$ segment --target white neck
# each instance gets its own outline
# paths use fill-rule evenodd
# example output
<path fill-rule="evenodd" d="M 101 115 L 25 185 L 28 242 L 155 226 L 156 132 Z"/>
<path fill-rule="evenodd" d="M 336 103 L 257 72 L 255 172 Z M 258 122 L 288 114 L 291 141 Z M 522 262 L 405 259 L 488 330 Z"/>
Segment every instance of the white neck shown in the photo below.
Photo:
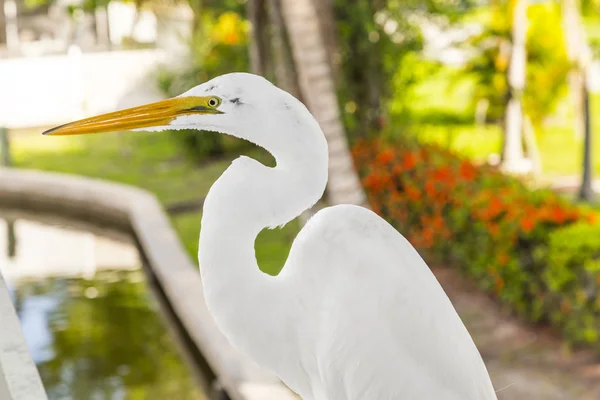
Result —
<path fill-rule="evenodd" d="M 269 168 L 250 158 L 241 157 L 234 161 L 212 187 L 205 201 L 199 247 L 199 259 L 207 304 L 216 322 L 232 344 L 248 354 L 258 362 L 269 363 L 278 356 L 274 344 L 281 341 L 285 315 L 289 313 L 291 291 L 280 276 L 274 277 L 261 272 L 257 263 L 254 248 L 255 239 L 263 229 L 284 225 L 315 204 L 323 194 L 327 181 L 328 149 L 323 135 L 316 122 L 298 126 L 298 135 L 303 135 L 301 143 L 289 149 L 268 149 L 275 157 L 277 164 L 276 168 Z M 268 354 L 265 349 L 271 349 L 274 354 Z"/>

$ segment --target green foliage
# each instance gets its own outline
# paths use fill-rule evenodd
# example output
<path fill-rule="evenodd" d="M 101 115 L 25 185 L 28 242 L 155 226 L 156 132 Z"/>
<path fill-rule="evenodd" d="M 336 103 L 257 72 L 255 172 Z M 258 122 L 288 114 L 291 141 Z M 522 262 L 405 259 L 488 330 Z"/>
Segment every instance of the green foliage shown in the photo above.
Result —
<path fill-rule="evenodd" d="M 450 1 L 440 0 L 384 0 L 380 1 L 360 0 L 347 1 L 343 0 L 334 0 L 335 19 L 338 35 L 339 64 L 340 70 L 338 94 L 343 111 L 343 118 L 351 138 L 368 135 L 380 131 L 387 123 L 387 115 L 390 100 L 394 99 L 396 111 L 406 112 L 407 107 L 398 107 L 399 103 L 411 86 L 425 78 L 437 65 L 433 63 L 423 63 L 419 55 L 423 45 L 422 28 L 422 21 L 428 18 L 430 22 L 435 18 L 449 23 L 457 19 L 473 5 L 469 0 Z"/>
<path fill-rule="evenodd" d="M 398 89 L 397 94 L 390 100 L 389 105 L 391 124 L 394 128 L 390 133 L 402 131 L 401 126 L 409 121 L 411 126 L 420 131 L 417 125 L 422 124 L 434 125 L 441 129 L 454 129 L 457 125 L 464 129 L 466 125 L 474 122 L 471 98 L 474 90 L 475 82 L 470 76 L 465 76 L 463 69 L 446 66 L 439 66 L 438 62 L 421 60 L 416 53 L 406 57 L 405 61 L 411 68 L 399 68 L 394 76 L 391 86 Z"/>
<path fill-rule="evenodd" d="M 503 174 L 488 166 L 479 167 L 452 152 L 434 145 L 424 145 L 405 134 L 392 144 L 381 141 L 359 141 L 352 150 L 372 208 L 390 222 L 416 247 L 421 249 L 438 262 L 451 263 L 475 280 L 480 286 L 521 316 L 532 321 L 548 322 L 560 330 L 571 343 L 588 343 L 600 350 L 600 228 L 596 221 L 598 216 L 595 212 L 571 204 L 556 194 L 547 190 L 529 190 L 521 181 Z"/>
<path fill-rule="evenodd" d="M 554 324 L 564 327 L 567 338 L 576 343 L 581 342 L 594 343 L 599 349 L 600 318 L 600 226 L 583 223 L 579 223 L 574 225 L 554 231 L 549 236 L 548 247 L 540 251 L 539 256 L 545 256 L 545 260 L 551 268 L 546 268 L 541 279 L 549 292 L 544 302 L 549 311 L 549 317 Z"/>
<path fill-rule="evenodd" d="M 530 22 L 527 39 L 528 62 L 527 67 L 526 85 L 523 99 L 525 111 L 531 119 L 534 125 L 540 126 L 544 118 L 554 111 L 559 100 L 565 95 L 567 90 L 566 79 L 571 66 L 566 53 L 564 34 L 561 22 L 561 15 L 559 7 L 553 4 L 538 4 L 530 7 L 528 15 Z"/>
<path fill-rule="evenodd" d="M 545 117 L 554 111 L 558 102 L 566 92 L 565 79 L 570 67 L 566 53 L 559 5 L 554 3 L 531 4 L 528 9 L 528 15 L 526 84 L 523 100 L 525 111 L 535 125 L 539 126 Z M 490 120 L 498 120 L 503 117 L 508 93 L 507 73 L 510 59 L 511 21 L 512 15 L 511 2 L 499 2 L 492 5 L 485 18 L 485 30 L 479 35 L 470 40 L 468 44 L 475 46 L 481 51 L 468 65 L 467 72 L 475 77 L 477 84 L 474 98 L 475 102 L 486 98 L 489 102 L 488 116 Z"/>

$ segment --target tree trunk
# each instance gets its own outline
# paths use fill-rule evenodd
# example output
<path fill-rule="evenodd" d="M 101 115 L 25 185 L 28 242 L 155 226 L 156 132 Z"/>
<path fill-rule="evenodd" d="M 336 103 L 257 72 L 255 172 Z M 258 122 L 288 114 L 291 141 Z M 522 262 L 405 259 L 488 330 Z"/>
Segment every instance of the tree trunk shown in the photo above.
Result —
<path fill-rule="evenodd" d="M 192 11 L 193 16 L 192 23 L 191 32 L 192 38 L 195 38 L 197 34 L 201 33 L 202 25 L 202 14 L 204 3 L 203 5 L 203 0 L 188 0 L 188 3 Z"/>
<path fill-rule="evenodd" d="M 6 42 L 6 27 L 4 11 L 4 1 L 6 0 L 0 0 L 0 44 L 5 44 Z"/>
<path fill-rule="evenodd" d="M 576 138 L 584 138 L 583 155 L 582 178 L 579 194 L 579 199 L 583 201 L 593 201 L 594 193 L 592 185 L 592 136 L 590 120 L 588 80 L 589 69 L 592 59 L 592 53 L 588 43 L 581 15 L 578 0 L 563 0 L 562 8 L 567 54 L 573 66 L 569 78 L 570 89 L 574 110 L 574 127 Z"/>
<path fill-rule="evenodd" d="M 541 156 L 538 147 L 535 133 L 535 129 L 529 117 L 525 116 L 524 118 L 523 135 L 525 146 L 526 153 L 531 162 L 531 170 L 534 176 L 539 176 L 542 170 Z"/>
<path fill-rule="evenodd" d="M 296 72 L 288 40 L 288 36 L 282 14 L 280 0 L 269 0 L 269 4 L 268 11 L 271 28 L 271 39 L 273 59 L 273 67 L 276 81 L 279 87 L 287 91 L 298 99 L 302 99 L 299 86 Z"/>
<path fill-rule="evenodd" d="M 509 98 L 505 113 L 505 133 L 502 158 L 502 166 L 504 170 L 511 172 L 521 171 L 524 163 L 522 140 L 523 114 L 522 107 L 522 95 L 525 84 L 526 70 L 526 47 L 527 13 L 528 0 L 516 0 L 513 11 L 512 26 L 512 43 L 510 63 L 508 70 Z"/>
<path fill-rule="evenodd" d="M 94 17 L 95 21 L 96 31 L 97 44 L 106 49 L 111 49 L 111 42 L 110 37 L 108 12 L 106 7 L 99 7 L 94 10 Z M 133 28 L 131 36 L 133 37 Z"/>
<path fill-rule="evenodd" d="M 584 96 L 584 78 L 580 63 L 580 59 L 583 51 L 582 24 L 579 7 L 578 0 L 563 0 L 562 7 L 563 28 L 565 34 L 566 50 L 568 58 L 572 65 L 572 68 L 568 76 L 568 80 L 569 90 L 573 108 L 574 120 L 574 134 L 577 139 L 583 139 L 585 126 L 584 106 L 583 102 Z"/>
<path fill-rule="evenodd" d="M 251 71 L 255 74 L 267 77 L 270 73 L 269 68 L 269 49 L 267 31 L 268 24 L 265 0 L 248 0 L 247 7 L 248 18 L 251 24 L 252 36 L 250 44 L 250 61 Z"/>
<path fill-rule="evenodd" d="M 3 5 L 4 17 L 5 31 L 5 35 L 6 47 L 9 52 L 14 52 L 18 51 L 20 43 L 19 32 L 18 30 L 17 5 L 15 0 L 4 0 Z"/>
<path fill-rule="evenodd" d="M 592 172 L 592 136 L 590 119 L 589 104 L 590 98 L 587 86 L 587 79 L 584 79 L 583 93 L 583 106 L 584 128 L 584 142 L 583 169 L 582 180 L 579 195 L 580 200 L 589 202 L 593 201 L 595 196 L 593 188 Z"/>
<path fill-rule="evenodd" d="M 329 181 L 327 193 L 328 200 L 332 204 L 348 203 L 366 205 L 366 198 L 352 160 L 343 124 L 340 117 L 333 76 L 329 63 L 327 54 L 320 30 L 319 23 L 313 1 L 309 0 L 281 0 L 282 9 L 298 74 L 299 84 L 304 102 L 315 117 L 323 130 L 329 144 Z"/>
<path fill-rule="evenodd" d="M 337 56 L 338 50 L 337 45 L 335 20 L 333 6 L 333 2 L 336 0 L 312 0 L 319 20 L 319 27 L 321 32 L 323 43 L 327 52 L 329 64 L 334 76 L 337 76 L 339 61 Z"/>

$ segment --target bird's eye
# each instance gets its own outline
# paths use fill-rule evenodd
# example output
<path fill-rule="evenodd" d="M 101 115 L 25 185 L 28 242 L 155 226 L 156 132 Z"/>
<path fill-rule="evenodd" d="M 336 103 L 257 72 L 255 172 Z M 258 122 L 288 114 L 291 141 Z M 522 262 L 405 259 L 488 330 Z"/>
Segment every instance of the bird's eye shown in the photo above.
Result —
<path fill-rule="evenodd" d="M 208 99 L 207 105 L 212 108 L 216 108 L 217 107 L 221 104 L 221 100 L 217 97 L 212 97 Z"/>

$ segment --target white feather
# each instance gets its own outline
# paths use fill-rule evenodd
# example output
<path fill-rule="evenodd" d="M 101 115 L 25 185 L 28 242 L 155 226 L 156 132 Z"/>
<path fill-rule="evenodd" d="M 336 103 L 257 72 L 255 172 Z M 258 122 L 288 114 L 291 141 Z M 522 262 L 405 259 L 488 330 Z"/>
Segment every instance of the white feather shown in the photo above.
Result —
<path fill-rule="evenodd" d="M 364 208 L 346 205 L 327 208 L 317 213 L 305 226 L 295 240 L 282 272 L 277 278 L 263 274 L 258 268 L 254 251 L 254 240 L 262 229 L 283 225 L 314 204 L 323 194 L 327 181 L 328 155 L 326 142 L 317 122 L 301 103 L 262 78 L 248 74 L 228 74 L 201 85 L 184 94 L 198 96 L 214 95 L 222 98 L 221 115 L 196 115 L 179 118 L 172 123 L 178 128 L 208 129 L 233 135 L 256 143 L 271 152 L 277 161 L 276 168 L 269 168 L 247 157 L 237 159 L 212 187 L 205 203 L 199 250 L 199 258 L 208 306 L 218 325 L 233 345 L 250 355 L 258 364 L 274 372 L 305 400 L 494 400 L 496 396 L 485 366 L 473 341 L 443 290 L 423 260 L 405 238 L 379 216 Z"/>

